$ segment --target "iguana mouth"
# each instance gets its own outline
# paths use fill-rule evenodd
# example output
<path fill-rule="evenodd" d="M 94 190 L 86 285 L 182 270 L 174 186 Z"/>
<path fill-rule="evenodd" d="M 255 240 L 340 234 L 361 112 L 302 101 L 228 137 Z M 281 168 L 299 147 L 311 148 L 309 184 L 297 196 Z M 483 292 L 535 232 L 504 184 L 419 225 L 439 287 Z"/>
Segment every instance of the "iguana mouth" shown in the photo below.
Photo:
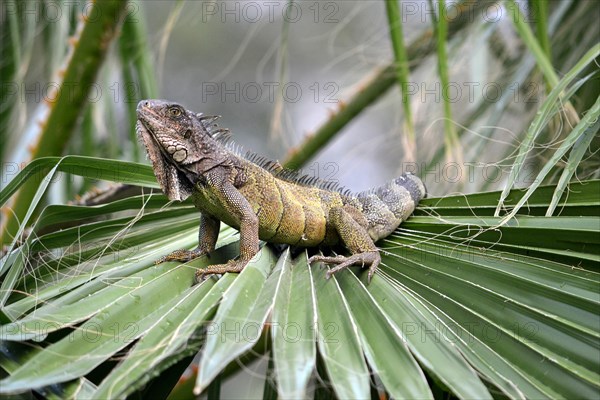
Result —
<path fill-rule="evenodd" d="M 191 195 L 192 191 L 194 185 L 183 171 L 180 170 L 178 165 L 174 163 L 155 137 L 152 131 L 143 119 L 139 118 L 136 125 L 136 131 L 146 147 L 148 156 L 152 162 L 154 173 L 161 188 L 170 200 L 177 200 L 182 201 Z"/>

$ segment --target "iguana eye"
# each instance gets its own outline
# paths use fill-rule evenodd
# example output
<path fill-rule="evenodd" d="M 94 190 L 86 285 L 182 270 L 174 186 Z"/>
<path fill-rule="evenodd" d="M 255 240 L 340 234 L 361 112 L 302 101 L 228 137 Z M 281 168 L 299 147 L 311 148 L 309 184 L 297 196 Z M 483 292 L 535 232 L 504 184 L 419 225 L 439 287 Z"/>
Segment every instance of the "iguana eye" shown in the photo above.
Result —
<path fill-rule="evenodd" d="M 173 117 L 178 117 L 182 115 L 182 111 L 179 107 L 173 106 L 174 107 L 169 107 L 168 110 L 169 115 Z"/>

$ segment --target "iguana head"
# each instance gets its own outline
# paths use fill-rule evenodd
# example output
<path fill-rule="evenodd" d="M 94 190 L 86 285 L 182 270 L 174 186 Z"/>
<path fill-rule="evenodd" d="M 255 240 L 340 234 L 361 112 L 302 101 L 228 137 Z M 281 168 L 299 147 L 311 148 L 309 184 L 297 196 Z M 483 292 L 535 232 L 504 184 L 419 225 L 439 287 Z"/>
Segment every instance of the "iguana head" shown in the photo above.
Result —
<path fill-rule="evenodd" d="M 164 193 L 172 200 L 184 200 L 191 195 L 194 184 L 193 174 L 189 169 L 191 164 L 198 162 L 202 157 L 210 157 L 210 144 L 207 138 L 209 136 L 198 115 L 184 108 L 178 104 L 161 100 L 142 100 L 137 107 L 137 113 L 138 121 L 136 127 L 137 132 L 144 142 L 157 179 Z"/>

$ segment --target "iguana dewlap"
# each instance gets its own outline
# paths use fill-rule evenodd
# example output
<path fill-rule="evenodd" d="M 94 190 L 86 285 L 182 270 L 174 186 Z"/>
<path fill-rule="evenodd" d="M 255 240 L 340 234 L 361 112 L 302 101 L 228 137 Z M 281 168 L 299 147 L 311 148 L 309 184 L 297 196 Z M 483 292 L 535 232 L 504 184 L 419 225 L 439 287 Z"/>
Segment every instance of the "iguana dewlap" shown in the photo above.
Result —
<path fill-rule="evenodd" d="M 350 256 L 314 256 L 309 259 L 310 263 L 318 261 L 336 265 L 327 272 L 328 276 L 350 265 L 368 265 L 370 280 L 381 260 L 376 241 L 389 235 L 411 215 L 419 201 L 426 195 L 426 189 L 420 179 L 411 174 L 405 174 L 381 187 L 357 194 L 340 190 L 334 183 L 298 176 L 277 163 L 252 154 L 240 155 L 230 144 L 227 131 L 219 128 L 213 123 L 216 118 L 194 113 L 175 103 L 159 100 L 142 100 L 137 107 L 138 122 L 136 128 L 145 145 L 157 179 L 164 193 L 172 200 L 184 200 L 190 196 L 201 213 L 199 244 L 195 250 L 178 250 L 158 260 L 185 262 L 213 251 L 217 240 L 221 221 L 240 231 L 240 257 L 225 264 L 212 265 L 197 272 L 197 279 L 206 275 L 241 271 L 259 250 L 259 240 L 305 247 L 342 244 L 351 252 Z"/>

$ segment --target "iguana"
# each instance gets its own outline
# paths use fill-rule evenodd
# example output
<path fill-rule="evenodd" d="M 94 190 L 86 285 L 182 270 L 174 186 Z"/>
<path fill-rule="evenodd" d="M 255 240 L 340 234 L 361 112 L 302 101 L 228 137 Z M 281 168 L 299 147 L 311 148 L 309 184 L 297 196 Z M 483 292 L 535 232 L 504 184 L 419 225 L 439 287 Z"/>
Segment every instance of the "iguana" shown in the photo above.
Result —
<path fill-rule="evenodd" d="M 277 163 L 251 153 L 244 155 L 231 144 L 229 131 L 218 127 L 214 122 L 218 117 L 197 114 L 184 108 L 178 104 L 161 100 L 143 100 L 138 105 L 136 130 L 145 145 L 159 184 L 169 199 L 182 201 L 191 196 L 196 207 L 201 212 L 198 247 L 194 250 L 178 250 L 159 259 L 157 263 L 168 261 L 186 262 L 211 252 L 215 249 L 221 221 L 240 231 L 240 257 L 225 263 L 197 270 L 196 281 L 207 275 L 241 271 L 259 250 L 259 240 L 303 247 L 328 246 L 343 244 L 350 250 L 351 256 L 313 256 L 308 261 L 336 265 L 327 272 L 327 277 L 351 265 L 369 266 L 368 280 L 373 276 L 381 260 L 380 254 L 374 242 L 391 234 L 413 211 L 418 202 L 426 195 L 426 189 L 420 179 L 411 174 L 405 174 L 379 188 L 354 195 L 333 183 L 313 178 L 301 177 Z"/>

